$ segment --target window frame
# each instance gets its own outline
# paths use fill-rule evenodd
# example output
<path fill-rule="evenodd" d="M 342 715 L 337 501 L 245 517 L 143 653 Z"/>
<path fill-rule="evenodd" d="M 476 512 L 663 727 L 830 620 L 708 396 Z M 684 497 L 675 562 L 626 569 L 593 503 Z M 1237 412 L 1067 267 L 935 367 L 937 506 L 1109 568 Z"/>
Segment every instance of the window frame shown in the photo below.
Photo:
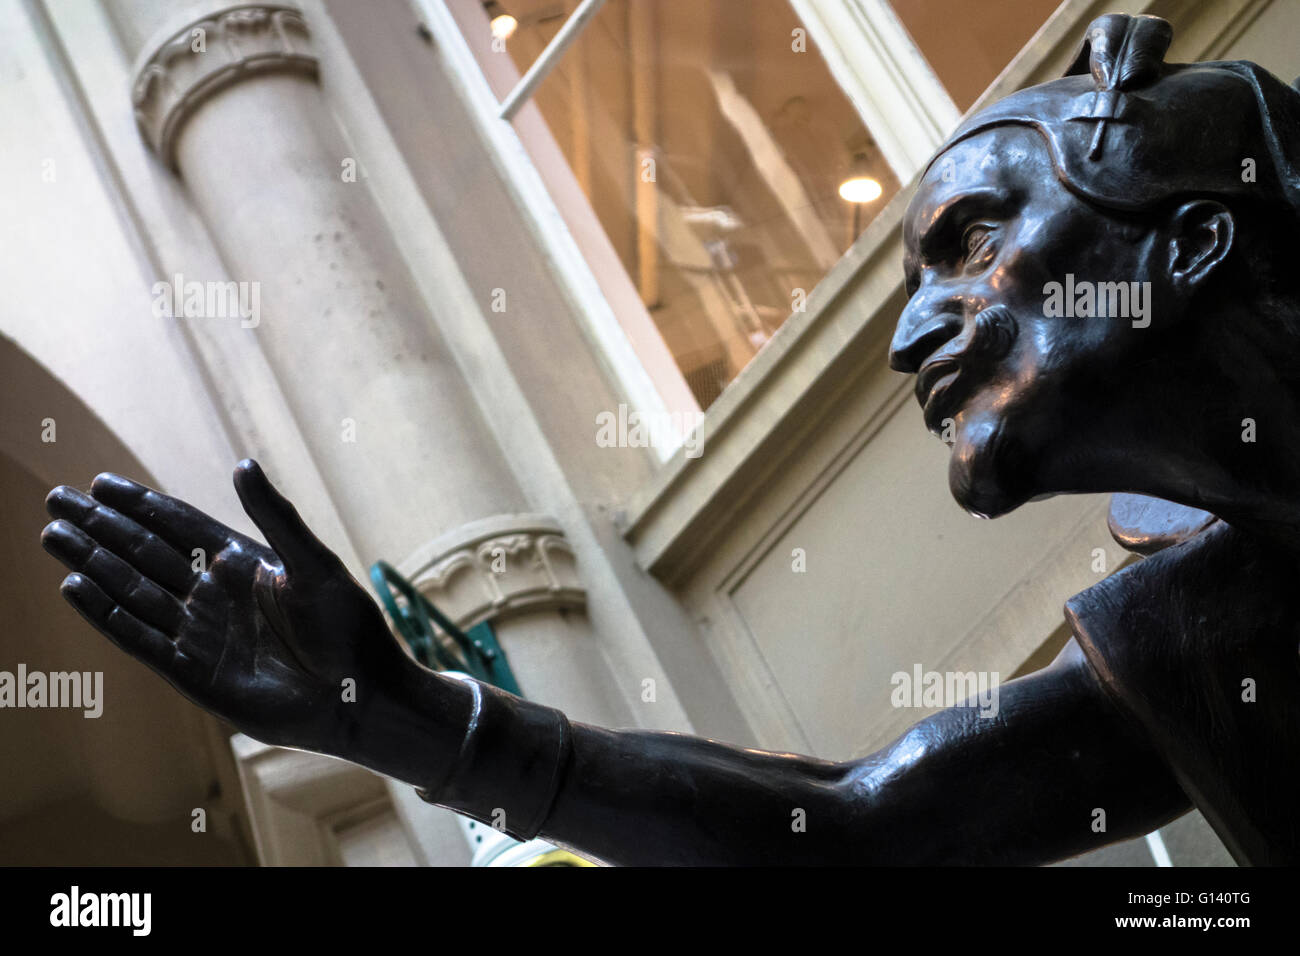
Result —
<path fill-rule="evenodd" d="M 613 275 L 613 292 L 624 311 L 622 318 L 561 212 L 554 196 L 513 124 L 530 104 L 521 101 L 509 119 L 502 117 L 502 107 L 454 15 L 443 0 L 410 0 L 413 10 L 448 63 L 448 76 L 458 87 L 471 115 L 532 231 L 532 237 L 555 268 L 557 282 L 574 307 L 581 324 L 630 409 L 649 419 L 667 420 L 673 414 L 698 418 L 701 410 L 652 322 L 598 222 L 595 228 L 624 281 Z M 680 446 L 661 441 L 652 446 L 661 464 L 669 460 Z"/>
<path fill-rule="evenodd" d="M 409 0 L 415 12 L 449 62 L 452 75 L 527 218 L 536 239 L 556 268 L 557 278 L 577 310 L 579 318 L 631 409 L 648 418 L 676 414 L 684 421 L 700 420 L 700 409 L 682 373 L 661 339 L 631 280 L 600 279 L 586 252 L 568 225 L 558 203 L 515 124 L 530 107 L 532 95 L 607 1 L 582 0 L 554 37 L 504 97 L 498 98 L 446 0 Z M 954 104 L 885 0 L 789 0 L 792 21 L 806 30 L 835 79 L 876 139 L 900 182 L 908 182 L 960 117 Z M 668 462 L 680 446 L 656 442 L 660 464 Z M 711 408 L 702 415 L 701 434 L 708 434 Z M 816 285 L 819 290 L 838 270 L 832 269 Z M 627 272 L 614 255 L 620 273 Z"/>

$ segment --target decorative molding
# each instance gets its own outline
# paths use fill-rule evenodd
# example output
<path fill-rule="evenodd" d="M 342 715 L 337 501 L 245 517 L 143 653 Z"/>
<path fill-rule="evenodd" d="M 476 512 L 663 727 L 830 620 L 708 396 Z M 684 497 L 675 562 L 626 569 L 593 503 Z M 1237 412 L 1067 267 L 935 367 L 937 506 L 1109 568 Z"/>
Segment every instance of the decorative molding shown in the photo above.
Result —
<path fill-rule="evenodd" d="M 521 612 L 561 608 L 581 609 L 586 607 L 586 593 L 578 576 L 574 551 L 556 520 L 535 514 L 510 514 L 474 521 L 427 544 L 400 565 L 399 571 L 462 629 L 482 622 Z"/>
<path fill-rule="evenodd" d="M 318 63 L 304 16 L 296 7 L 280 4 L 235 4 L 188 21 L 181 29 L 170 29 L 145 47 L 135 69 L 132 96 L 136 119 L 145 139 L 168 166 L 175 168 L 175 141 L 186 119 L 211 95 L 241 80 L 266 73 L 287 72 L 317 77 Z"/>

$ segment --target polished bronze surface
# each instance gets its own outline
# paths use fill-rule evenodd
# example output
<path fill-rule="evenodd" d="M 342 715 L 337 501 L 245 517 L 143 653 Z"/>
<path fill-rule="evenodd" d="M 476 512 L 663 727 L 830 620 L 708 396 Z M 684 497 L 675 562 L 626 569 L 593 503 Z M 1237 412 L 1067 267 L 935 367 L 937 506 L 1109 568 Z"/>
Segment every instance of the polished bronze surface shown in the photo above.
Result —
<path fill-rule="evenodd" d="M 995 518 L 1033 500 L 1060 493 L 1117 492 L 1111 526 L 1119 540 L 1150 556 L 1070 600 L 1066 614 L 1076 636 L 1051 666 L 1001 686 L 996 716 L 958 706 L 925 719 L 880 753 L 846 763 L 750 750 L 679 734 L 598 729 L 490 687 L 428 672 L 399 651 L 374 603 L 250 461 L 235 472 L 240 499 L 271 545 L 268 549 L 186 505 L 117 476 L 99 476 L 89 496 L 62 486 L 51 492 L 44 546 L 72 569 L 62 591 L 88 621 L 195 701 L 260 740 L 337 755 L 418 786 L 427 799 L 491 823 L 503 810 L 508 833 L 545 838 L 611 863 L 1043 863 L 1143 834 L 1198 806 L 1240 863 L 1296 863 L 1300 850 L 1293 809 L 1300 796 L 1300 646 L 1290 590 L 1300 538 L 1300 273 L 1295 269 L 1300 95 L 1251 63 L 1165 64 L 1171 28 L 1158 18 L 1112 15 L 1095 20 L 1067 77 L 1017 93 L 965 120 L 923 173 L 905 217 L 907 303 L 891 346 L 891 365 L 912 375 L 926 426 L 951 443 L 950 490 L 971 513 Z M 342 679 L 357 680 L 357 704 L 339 703 Z M 194 547 L 210 555 L 205 571 L 190 564 Z"/>

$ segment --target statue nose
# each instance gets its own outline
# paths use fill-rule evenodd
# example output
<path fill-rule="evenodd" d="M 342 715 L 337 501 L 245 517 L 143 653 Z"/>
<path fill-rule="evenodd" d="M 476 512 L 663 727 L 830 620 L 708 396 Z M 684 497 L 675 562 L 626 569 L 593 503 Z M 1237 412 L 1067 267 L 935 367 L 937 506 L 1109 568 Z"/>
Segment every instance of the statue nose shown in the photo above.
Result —
<path fill-rule="evenodd" d="M 915 308 L 908 306 L 901 315 L 890 347 L 889 364 L 894 370 L 914 375 L 926 359 L 948 341 L 960 333 L 963 327 L 963 321 L 960 315 L 948 311 L 936 312 L 932 306 Z"/>

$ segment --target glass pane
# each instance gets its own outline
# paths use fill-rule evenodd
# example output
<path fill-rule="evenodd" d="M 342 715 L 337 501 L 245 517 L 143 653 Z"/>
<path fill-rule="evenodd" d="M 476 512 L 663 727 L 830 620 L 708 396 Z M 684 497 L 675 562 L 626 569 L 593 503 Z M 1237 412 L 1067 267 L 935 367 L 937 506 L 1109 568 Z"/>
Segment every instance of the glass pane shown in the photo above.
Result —
<path fill-rule="evenodd" d="M 533 99 L 591 208 L 561 210 L 568 216 L 595 214 L 701 407 L 709 406 L 844 252 L 900 186 L 866 127 L 837 84 L 786 0 L 609 0 L 538 89 Z M 530 63 L 550 35 L 523 17 L 507 45 L 518 71 Z"/>
<path fill-rule="evenodd" d="M 960 110 L 967 111 L 1058 7 L 1061 0 L 1000 0 L 996 3 L 973 3 L 968 0 L 890 0 L 891 6 Z"/>
<path fill-rule="evenodd" d="M 575 0 L 450 0 L 448 6 L 480 63 L 498 100 L 504 100 L 517 81 L 559 31 L 577 5 Z"/>

